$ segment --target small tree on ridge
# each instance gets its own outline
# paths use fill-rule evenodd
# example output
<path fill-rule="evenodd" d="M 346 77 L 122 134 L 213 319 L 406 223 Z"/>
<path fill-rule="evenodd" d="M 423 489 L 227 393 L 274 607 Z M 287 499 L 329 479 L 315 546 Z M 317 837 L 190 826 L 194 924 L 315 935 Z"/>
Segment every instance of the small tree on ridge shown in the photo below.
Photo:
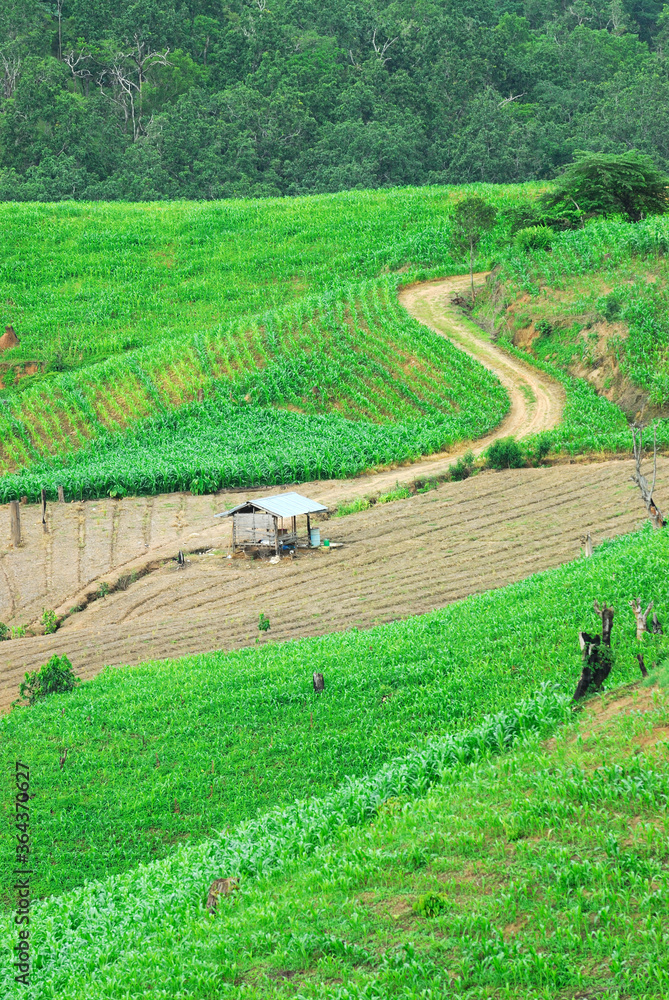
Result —
<path fill-rule="evenodd" d="M 457 203 L 453 213 L 453 222 L 452 241 L 454 248 L 460 251 L 469 253 L 472 303 L 476 300 L 473 277 L 475 256 L 483 236 L 493 228 L 496 217 L 496 210 L 481 197 L 474 195 L 466 198 Z"/>

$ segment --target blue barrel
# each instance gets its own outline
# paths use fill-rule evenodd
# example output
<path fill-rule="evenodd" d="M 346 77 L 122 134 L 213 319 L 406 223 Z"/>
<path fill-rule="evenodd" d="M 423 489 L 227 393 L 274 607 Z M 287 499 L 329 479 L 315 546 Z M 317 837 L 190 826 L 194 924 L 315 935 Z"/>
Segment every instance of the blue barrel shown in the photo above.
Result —
<path fill-rule="evenodd" d="M 310 528 L 310 543 L 311 547 L 320 547 L 320 528 Z"/>

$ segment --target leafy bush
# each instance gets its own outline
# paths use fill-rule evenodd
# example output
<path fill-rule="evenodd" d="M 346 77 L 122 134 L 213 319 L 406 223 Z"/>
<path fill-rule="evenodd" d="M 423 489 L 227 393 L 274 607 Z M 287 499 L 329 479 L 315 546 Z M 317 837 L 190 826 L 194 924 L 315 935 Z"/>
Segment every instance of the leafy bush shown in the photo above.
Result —
<path fill-rule="evenodd" d="M 548 337 L 552 334 L 554 330 L 554 326 L 548 320 L 544 319 L 539 319 L 535 324 L 535 328 L 541 337 Z"/>
<path fill-rule="evenodd" d="M 267 632 L 270 628 L 270 620 L 262 611 L 259 615 L 258 630 L 261 632 Z"/>
<path fill-rule="evenodd" d="M 524 252 L 531 250 L 550 250 L 554 233 L 551 227 L 544 225 L 536 225 L 527 227 L 519 230 L 514 237 L 514 244 L 517 249 Z"/>
<path fill-rule="evenodd" d="M 580 153 L 558 179 L 555 190 L 543 199 L 547 209 L 575 222 L 600 215 L 622 215 L 632 222 L 638 222 L 646 216 L 666 212 L 669 177 L 655 166 L 651 158 L 633 149 L 623 154 Z"/>
<path fill-rule="evenodd" d="M 432 918 L 437 916 L 447 908 L 448 903 L 446 898 L 441 894 L 433 892 L 429 892 L 420 896 L 413 904 L 413 911 L 417 914 L 428 918 Z"/>
<path fill-rule="evenodd" d="M 0 621 L 0 641 L 9 640 L 10 638 L 10 630 L 8 626 Z"/>
<path fill-rule="evenodd" d="M 44 634 L 52 634 L 56 632 L 59 626 L 57 617 L 54 611 L 49 609 L 43 608 L 43 612 L 40 620 L 42 625 L 44 628 Z"/>
<path fill-rule="evenodd" d="M 612 322 L 619 318 L 623 304 L 622 297 L 617 292 L 611 292 L 600 301 L 599 306 L 599 310 L 608 322 Z"/>
<path fill-rule="evenodd" d="M 475 457 L 472 451 L 469 450 L 457 460 L 455 464 L 449 466 L 449 471 L 450 479 L 454 481 L 461 481 L 469 477 L 473 471 L 475 463 Z"/>
<path fill-rule="evenodd" d="M 361 497 L 347 503 L 338 506 L 334 514 L 335 517 L 341 517 L 367 510 L 371 505 L 369 499 Z"/>
<path fill-rule="evenodd" d="M 397 501 L 395 500 L 409 499 L 413 494 L 408 486 L 396 483 L 396 488 L 393 490 L 379 496 L 376 502 L 382 504 Z"/>
<path fill-rule="evenodd" d="M 25 679 L 20 686 L 20 696 L 32 706 L 36 701 L 56 693 L 67 693 L 71 691 L 81 682 L 74 674 L 72 665 L 67 656 L 60 657 L 55 655 L 38 670 L 25 674 Z"/>
<path fill-rule="evenodd" d="M 533 466 L 539 466 L 549 453 L 553 445 L 553 435 L 549 431 L 545 431 L 538 434 L 528 442 L 525 443 L 525 451 L 527 459 Z"/>
<path fill-rule="evenodd" d="M 503 469 L 520 468 L 526 464 L 525 454 L 523 448 L 512 436 L 494 442 L 489 447 L 485 453 L 486 462 L 488 467 L 499 470 Z"/>

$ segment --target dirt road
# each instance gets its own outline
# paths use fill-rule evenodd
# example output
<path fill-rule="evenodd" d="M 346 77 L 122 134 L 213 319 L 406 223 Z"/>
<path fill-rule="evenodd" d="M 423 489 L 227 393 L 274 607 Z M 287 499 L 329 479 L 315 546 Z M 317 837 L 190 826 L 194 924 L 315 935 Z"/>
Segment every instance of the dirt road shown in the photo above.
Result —
<path fill-rule="evenodd" d="M 36 506 L 22 507 L 23 545 L 0 553 L 0 619 L 15 625 L 37 621 L 44 606 L 65 613 L 78 606 L 55 635 L 23 638 L 0 644 L 0 707 L 10 704 L 25 671 L 41 664 L 54 652 L 68 654 L 79 674 L 88 678 L 104 666 L 239 646 L 256 640 L 258 612 L 270 614 L 273 639 L 319 634 L 353 625 L 364 626 L 425 611 L 473 592 L 504 584 L 576 556 L 580 533 L 590 529 L 595 540 L 632 529 L 642 517 L 639 503 L 629 482 L 628 462 L 483 474 L 463 483 L 448 483 L 435 491 L 326 523 L 322 532 L 347 544 L 331 553 L 306 552 L 294 563 L 267 564 L 226 559 L 230 522 L 214 520 L 213 514 L 240 501 L 239 492 L 200 497 L 181 495 L 50 505 L 45 531 Z M 550 428 L 560 419 L 562 389 L 543 374 L 503 354 L 448 304 L 449 297 L 467 281 L 452 278 L 404 290 L 401 300 L 413 314 L 494 369 L 510 392 L 511 411 L 496 433 L 476 442 L 474 450 L 482 450 L 496 437 Z M 467 445 L 457 450 L 350 480 L 302 484 L 300 490 L 331 507 L 359 496 L 379 494 L 396 485 L 442 474 Z M 9 508 L 0 506 L 0 539 L 9 538 Z M 172 559 L 180 549 L 195 554 L 180 572 Z M 661 463 L 661 484 L 669 479 L 669 464 Z M 277 490 L 258 490 L 244 495 L 266 495 Z"/>

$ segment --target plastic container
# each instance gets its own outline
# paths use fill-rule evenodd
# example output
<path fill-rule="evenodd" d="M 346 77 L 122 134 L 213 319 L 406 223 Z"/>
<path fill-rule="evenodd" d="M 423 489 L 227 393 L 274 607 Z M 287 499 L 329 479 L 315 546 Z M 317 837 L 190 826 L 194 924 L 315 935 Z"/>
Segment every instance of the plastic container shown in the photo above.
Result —
<path fill-rule="evenodd" d="M 320 547 L 320 528 L 310 528 L 310 543 L 311 547 Z"/>

